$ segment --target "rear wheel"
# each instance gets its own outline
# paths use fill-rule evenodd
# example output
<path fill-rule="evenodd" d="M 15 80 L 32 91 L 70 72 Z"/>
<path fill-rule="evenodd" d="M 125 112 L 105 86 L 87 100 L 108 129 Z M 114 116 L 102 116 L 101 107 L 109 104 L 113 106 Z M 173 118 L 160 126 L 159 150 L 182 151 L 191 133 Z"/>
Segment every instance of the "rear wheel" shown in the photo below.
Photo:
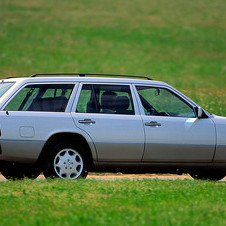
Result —
<path fill-rule="evenodd" d="M 27 165 L 14 163 L 10 162 L 6 162 L 2 164 L 2 167 L 1 172 L 4 177 L 9 180 L 20 180 L 26 178 L 32 179 L 36 179 L 39 175 L 40 174 L 40 170 L 34 166 Z"/>
<path fill-rule="evenodd" d="M 195 179 L 206 180 L 212 180 L 217 181 L 223 179 L 225 177 L 226 173 L 222 171 L 214 170 L 196 170 L 198 171 L 194 171 L 190 173 L 191 177 Z"/>
<path fill-rule="evenodd" d="M 69 179 L 86 178 L 88 172 L 86 169 L 87 164 L 86 161 L 85 157 L 81 154 L 82 152 L 82 148 L 77 145 L 72 143 L 63 142 L 53 146 L 47 157 L 46 163 L 44 168 L 43 173 L 46 178 L 56 178 Z"/>

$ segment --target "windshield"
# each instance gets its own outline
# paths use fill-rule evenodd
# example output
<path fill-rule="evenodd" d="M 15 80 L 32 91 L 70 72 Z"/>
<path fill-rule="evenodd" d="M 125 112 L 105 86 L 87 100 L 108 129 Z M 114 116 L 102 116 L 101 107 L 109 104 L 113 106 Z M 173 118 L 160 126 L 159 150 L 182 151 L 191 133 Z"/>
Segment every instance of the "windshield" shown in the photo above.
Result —
<path fill-rule="evenodd" d="M 15 83 L 11 82 L 8 82 L 6 83 L 0 83 L 0 97 Z"/>

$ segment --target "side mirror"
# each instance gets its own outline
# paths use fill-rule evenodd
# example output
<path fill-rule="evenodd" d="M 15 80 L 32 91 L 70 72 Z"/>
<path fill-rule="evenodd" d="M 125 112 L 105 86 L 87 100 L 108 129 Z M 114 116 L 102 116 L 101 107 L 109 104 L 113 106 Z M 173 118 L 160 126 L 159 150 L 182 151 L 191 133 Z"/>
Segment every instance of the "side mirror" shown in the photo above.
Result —
<path fill-rule="evenodd" d="M 194 107 L 194 110 L 197 118 L 202 118 L 203 112 L 202 108 L 200 106 L 198 107 Z"/>

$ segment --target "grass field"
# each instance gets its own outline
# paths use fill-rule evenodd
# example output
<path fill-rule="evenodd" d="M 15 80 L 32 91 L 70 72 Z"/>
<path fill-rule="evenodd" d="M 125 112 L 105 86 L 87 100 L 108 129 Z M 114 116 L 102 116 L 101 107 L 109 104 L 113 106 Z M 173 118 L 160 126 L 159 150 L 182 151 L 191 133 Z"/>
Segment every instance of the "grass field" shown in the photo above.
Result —
<path fill-rule="evenodd" d="M 90 179 L 88 180 L 66 181 L 59 180 L 51 181 L 36 181 L 26 180 L 22 182 L 8 182 L 0 183 L 0 188 L 1 192 L 0 197 L 0 217 L 1 225 L 179 225 L 184 226 L 189 225 L 226 225 L 226 184 L 221 182 L 185 180 L 167 181 L 157 179 L 153 180 L 146 179 L 140 180 L 134 180 L 124 179 L 111 181 Z"/>
<path fill-rule="evenodd" d="M 0 78 L 11 76 L 27 76 L 36 73 L 71 72 L 131 74 L 138 75 L 147 75 L 157 80 L 165 81 L 184 93 L 208 111 L 220 115 L 226 116 L 226 0 L 170 0 L 78 0 L 74 1 L 70 0 L 0 0 Z M 76 225 L 135 225 L 226 225 L 226 182 L 195 181 L 191 180 L 175 181 L 143 180 L 120 180 L 112 181 L 90 180 L 66 181 L 55 180 L 0 182 L 0 225 Z"/>
<path fill-rule="evenodd" d="M 226 13 L 226 5 L 224 0 L 213 1 L 209 0 L 202 1 L 190 0 L 174 0 L 170 1 L 166 0 L 99 0 L 85 1 L 37 0 L 0 0 L 0 63 L 1 77 L 28 75 L 35 73 L 66 72 L 107 73 L 118 73 L 148 75 L 153 78 L 167 82 L 186 94 L 208 111 L 221 115 L 226 116 Z"/>

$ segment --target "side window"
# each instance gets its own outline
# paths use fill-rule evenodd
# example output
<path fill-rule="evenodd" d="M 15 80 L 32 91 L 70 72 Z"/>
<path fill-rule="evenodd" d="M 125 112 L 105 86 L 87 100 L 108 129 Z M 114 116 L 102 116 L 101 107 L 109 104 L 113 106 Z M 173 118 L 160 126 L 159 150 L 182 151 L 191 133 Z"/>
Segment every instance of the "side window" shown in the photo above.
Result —
<path fill-rule="evenodd" d="M 82 88 L 77 106 L 76 112 L 81 113 L 91 113 L 114 114 L 122 114 L 133 115 L 135 114 L 132 99 L 130 88 L 129 86 L 123 85 L 97 85 L 85 84 Z"/>
<path fill-rule="evenodd" d="M 80 95 L 79 100 L 77 105 L 77 109 L 76 112 L 83 113 L 95 113 L 96 107 L 94 97 L 94 91 L 93 93 L 92 85 L 83 85 Z M 91 108 L 92 106 L 92 110 Z"/>
<path fill-rule="evenodd" d="M 15 83 L 13 82 L 8 82 L 4 83 L 3 80 L 0 84 L 0 98 L 7 90 L 11 89 L 9 88 Z"/>
<path fill-rule="evenodd" d="M 195 118 L 195 114 L 193 108 L 189 105 L 182 99 L 178 96 L 172 92 L 166 89 L 162 88 L 157 88 L 142 86 L 136 86 L 138 93 L 144 109 L 146 115 L 166 116 L 179 117 L 184 117 Z"/>
<path fill-rule="evenodd" d="M 23 88 L 10 102 L 5 108 L 5 110 L 14 111 L 35 111 L 58 112 L 64 112 L 73 89 L 74 85 L 72 84 L 41 84 L 39 85 L 29 85 Z"/>

